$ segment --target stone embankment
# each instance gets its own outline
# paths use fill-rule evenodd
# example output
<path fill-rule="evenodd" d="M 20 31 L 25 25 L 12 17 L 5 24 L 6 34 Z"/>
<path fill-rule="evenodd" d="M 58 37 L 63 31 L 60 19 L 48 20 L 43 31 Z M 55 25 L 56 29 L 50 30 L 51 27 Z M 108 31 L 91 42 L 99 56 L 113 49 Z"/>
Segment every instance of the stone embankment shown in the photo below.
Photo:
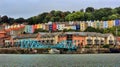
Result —
<path fill-rule="evenodd" d="M 80 48 L 82 49 L 78 49 L 73 51 L 60 49 L 61 52 L 59 53 L 64 54 L 92 54 L 101 53 L 120 53 L 120 49 L 113 49 L 113 52 L 110 50 L 112 49 L 106 48 L 98 48 L 100 49 L 96 48 Z M 0 54 L 49 54 L 49 52 L 47 52 L 51 49 L 28 49 L 14 48 L 0 48 Z"/>

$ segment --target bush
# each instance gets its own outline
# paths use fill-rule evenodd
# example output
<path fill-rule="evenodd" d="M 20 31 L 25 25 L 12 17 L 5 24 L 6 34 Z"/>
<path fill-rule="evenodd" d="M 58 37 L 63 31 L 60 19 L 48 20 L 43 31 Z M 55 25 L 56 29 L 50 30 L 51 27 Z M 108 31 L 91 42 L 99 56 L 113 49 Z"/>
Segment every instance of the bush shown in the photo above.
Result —
<path fill-rule="evenodd" d="M 88 45 L 86 45 L 85 48 L 90 48 L 90 46 Z"/>
<path fill-rule="evenodd" d="M 102 48 L 109 48 L 111 46 L 107 44 L 102 46 L 104 47 Z"/>

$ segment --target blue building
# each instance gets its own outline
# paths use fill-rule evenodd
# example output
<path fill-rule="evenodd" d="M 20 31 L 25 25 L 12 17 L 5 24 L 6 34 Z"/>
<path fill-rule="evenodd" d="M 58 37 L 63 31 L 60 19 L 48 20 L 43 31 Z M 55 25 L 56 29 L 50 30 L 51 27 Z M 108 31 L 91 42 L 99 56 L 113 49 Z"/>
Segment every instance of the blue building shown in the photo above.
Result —
<path fill-rule="evenodd" d="M 115 20 L 115 26 L 119 26 L 120 25 L 119 20 Z"/>
<path fill-rule="evenodd" d="M 80 30 L 80 25 L 78 25 L 80 24 L 76 25 L 76 30 Z"/>
<path fill-rule="evenodd" d="M 108 21 L 104 21 L 103 24 L 103 28 L 108 28 Z"/>

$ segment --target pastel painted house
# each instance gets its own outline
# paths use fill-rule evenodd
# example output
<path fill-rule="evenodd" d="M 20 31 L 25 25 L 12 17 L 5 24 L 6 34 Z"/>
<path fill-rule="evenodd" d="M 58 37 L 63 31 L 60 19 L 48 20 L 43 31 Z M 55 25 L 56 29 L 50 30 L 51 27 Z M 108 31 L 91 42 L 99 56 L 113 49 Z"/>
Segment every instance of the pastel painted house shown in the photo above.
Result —
<path fill-rule="evenodd" d="M 91 21 L 87 21 L 87 23 L 89 27 L 93 27 L 93 22 Z"/>
<path fill-rule="evenodd" d="M 65 24 L 63 24 L 59 23 L 58 25 L 57 23 L 57 29 L 60 30 L 64 30 L 65 26 Z"/>
<path fill-rule="evenodd" d="M 108 28 L 108 21 L 103 21 L 103 28 Z"/>
<path fill-rule="evenodd" d="M 119 26 L 120 24 L 120 20 L 115 20 L 114 22 L 114 26 Z"/>
<path fill-rule="evenodd" d="M 28 33 L 34 33 L 35 29 L 34 31 L 34 25 L 26 25 L 25 28 L 25 32 Z"/>
<path fill-rule="evenodd" d="M 83 31 L 88 27 L 87 23 L 85 22 L 80 22 L 80 30 Z"/>
<path fill-rule="evenodd" d="M 114 24 L 113 20 L 109 20 L 108 23 L 108 28 L 110 28 L 114 26 Z"/>

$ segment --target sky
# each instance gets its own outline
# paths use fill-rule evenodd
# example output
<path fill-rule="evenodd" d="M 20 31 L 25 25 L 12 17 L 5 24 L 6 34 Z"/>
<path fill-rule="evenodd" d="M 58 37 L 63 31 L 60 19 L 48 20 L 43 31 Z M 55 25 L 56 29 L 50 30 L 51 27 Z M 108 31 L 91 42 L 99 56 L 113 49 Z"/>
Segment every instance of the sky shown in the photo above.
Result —
<path fill-rule="evenodd" d="M 113 8 L 118 7 L 120 6 L 120 0 L 0 0 L 0 14 L 1 16 L 6 15 L 13 18 L 17 18 L 22 17 L 27 19 L 28 18 L 33 16 L 37 16 L 37 15 L 42 13 L 45 12 L 51 12 L 49 11 L 54 10 L 69 11 L 79 11 L 81 9 L 86 9 L 88 7 L 94 7 L 96 9 L 102 8 L 109 7 Z"/>

